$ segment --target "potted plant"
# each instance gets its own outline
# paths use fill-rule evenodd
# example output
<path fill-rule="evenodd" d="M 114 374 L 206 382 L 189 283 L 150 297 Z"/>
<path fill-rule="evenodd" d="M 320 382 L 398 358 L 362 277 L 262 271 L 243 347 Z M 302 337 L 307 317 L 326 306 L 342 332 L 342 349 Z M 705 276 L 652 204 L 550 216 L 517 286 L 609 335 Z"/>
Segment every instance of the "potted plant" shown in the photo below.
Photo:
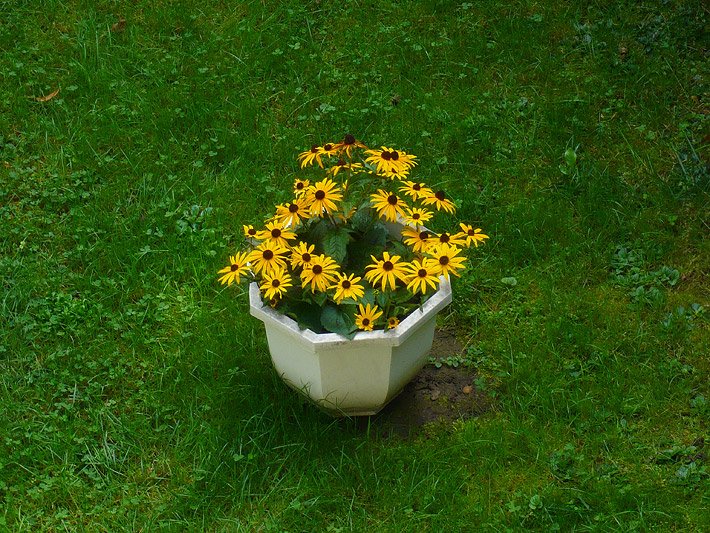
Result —
<path fill-rule="evenodd" d="M 461 222 L 457 233 L 436 232 L 429 228 L 438 216 L 455 214 L 455 205 L 442 190 L 435 190 L 410 176 L 417 163 L 415 155 L 387 147 L 372 150 L 348 133 L 341 142 L 314 146 L 298 156 L 303 175 L 295 179 L 289 201 L 276 206 L 275 213 L 259 227 L 244 225 L 245 248 L 229 258 L 229 264 L 219 271 L 219 282 L 229 285 L 249 281 L 251 314 L 264 322 L 273 365 L 284 381 L 333 415 L 372 415 L 393 399 L 424 365 L 433 340 L 436 314 L 451 301 L 450 276 L 458 276 L 466 266 L 465 247 L 477 246 L 488 238 L 480 229 Z"/>

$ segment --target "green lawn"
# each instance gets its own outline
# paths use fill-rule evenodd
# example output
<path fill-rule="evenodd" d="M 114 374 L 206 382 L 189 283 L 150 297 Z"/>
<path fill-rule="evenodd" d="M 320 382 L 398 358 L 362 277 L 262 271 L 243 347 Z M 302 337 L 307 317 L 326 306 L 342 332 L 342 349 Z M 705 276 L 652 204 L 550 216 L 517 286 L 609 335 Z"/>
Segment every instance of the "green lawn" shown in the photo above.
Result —
<path fill-rule="evenodd" d="M 654 2 L 253 1 L 227 2 L 0 0 L 0 531 L 206 530 L 233 531 L 707 531 L 710 527 L 710 334 L 710 180 L 708 168 L 708 10 L 702 1 Z M 215 275 L 241 240 L 241 223 L 259 224 L 294 178 L 296 152 L 350 132 L 374 146 L 396 146 L 419 156 L 419 176 L 460 198 L 459 218 L 482 227 L 492 238 L 473 254 L 473 268 L 454 284 L 455 301 L 441 321 L 466 345 L 495 408 L 480 418 L 426 431 L 414 440 L 376 437 L 351 420 L 335 421 L 305 403 L 283 385 L 271 367 L 262 324 L 249 316 L 245 293 L 220 287 Z"/>

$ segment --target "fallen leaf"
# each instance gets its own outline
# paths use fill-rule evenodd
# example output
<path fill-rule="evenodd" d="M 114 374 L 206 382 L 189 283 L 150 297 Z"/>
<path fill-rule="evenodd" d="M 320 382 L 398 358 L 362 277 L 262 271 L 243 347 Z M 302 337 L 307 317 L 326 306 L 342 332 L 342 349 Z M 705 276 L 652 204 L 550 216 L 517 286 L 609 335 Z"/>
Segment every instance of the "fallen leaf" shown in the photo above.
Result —
<path fill-rule="evenodd" d="M 469 385 L 465 385 L 462 390 L 464 394 L 470 394 L 472 391 L 473 390 L 471 386 Z"/>
<path fill-rule="evenodd" d="M 127 23 L 125 18 L 120 18 L 117 22 L 112 25 L 111 30 L 112 32 L 117 33 L 123 32 L 126 29 Z"/>
<path fill-rule="evenodd" d="M 39 97 L 35 97 L 36 102 L 47 102 L 53 99 L 60 92 L 60 88 L 57 88 L 56 90 L 49 94 L 44 96 Z"/>

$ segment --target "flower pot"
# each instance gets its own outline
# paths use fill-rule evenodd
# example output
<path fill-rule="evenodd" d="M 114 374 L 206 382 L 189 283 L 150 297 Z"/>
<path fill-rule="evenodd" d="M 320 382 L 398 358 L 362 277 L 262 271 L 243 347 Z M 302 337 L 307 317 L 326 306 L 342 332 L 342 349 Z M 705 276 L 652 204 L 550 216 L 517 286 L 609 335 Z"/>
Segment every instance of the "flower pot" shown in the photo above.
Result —
<path fill-rule="evenodd" d="M 400 322 L 396 328 L 385 331 L 359 332 L 351 340 L 335 333 L 317 334 L 308 329 L 300 329 L 297 322 L 264 304 L 257 283 L 250 284 L 250 310 L 252 315 L 264 322 L 273 365 L 286 384 L 303 394 L 333 416 L 359 416 L 376 414 L 395 397 L 426 363 L 432 345 L 437 313 L 452 301 L 451 288 L 447 280 L 441 279 L 439 289 L 421 306 Z"/>

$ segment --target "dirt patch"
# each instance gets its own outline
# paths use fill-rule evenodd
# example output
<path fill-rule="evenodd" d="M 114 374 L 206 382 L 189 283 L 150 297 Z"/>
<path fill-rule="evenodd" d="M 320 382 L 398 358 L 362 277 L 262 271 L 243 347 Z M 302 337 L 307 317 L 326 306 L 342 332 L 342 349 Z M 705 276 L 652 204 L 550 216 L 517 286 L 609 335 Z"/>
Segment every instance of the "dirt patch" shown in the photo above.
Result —
<path fill-rule="evenodd" d="M 449 424 L 455 420 L 466 419 L 481 415 L 491 408 L 491 399 L 476 387 L 475 382 L 477 375 L 475 369 L 465 366 L 453 367 L 443 364 L 438 368 L 433 365 L 427 365 L 388 406 L 375 416 L 362 418 L 359 422 L 364 427 L 377 430 L 378 434 L 385 436 L 397 435 L 404 438 L 415 436 L 426 424 Z M 431 357 L 442 360 L 462 355 L 463 347 L 456 337 L 455 333 L 449 330 L 437 331 L 431 353 Z"/>

